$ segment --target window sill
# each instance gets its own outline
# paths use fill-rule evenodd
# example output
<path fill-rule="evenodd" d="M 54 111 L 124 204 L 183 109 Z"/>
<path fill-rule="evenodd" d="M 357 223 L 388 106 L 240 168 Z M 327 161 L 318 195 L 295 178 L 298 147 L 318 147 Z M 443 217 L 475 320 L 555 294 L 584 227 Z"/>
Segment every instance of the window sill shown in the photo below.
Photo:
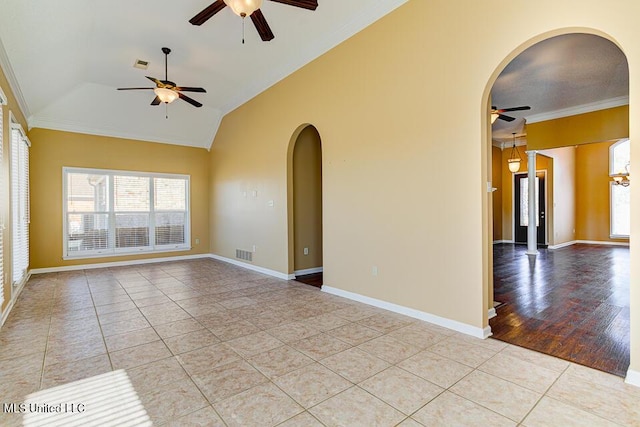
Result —
<path fill-rule="evenodd" d="M 630 238 L 630 236 L 628 235 L 610 235 L 609 238 L 612 239 L 616 239 L 629 240 Z"/>
<path fill-rule="evenodd" d="M 89 259 L 98 258 L 109 258 L 125 256 L 144 255 L 159 254 L 164 253 L 189 251 L 193 248 L 185 246 L 184 247 L 149 250 L 123 251 L 124 252 L 116 251 L 118 252 L 101 253 L 70 255 L 65 255 L 61 258 L 64 260 Z"/>

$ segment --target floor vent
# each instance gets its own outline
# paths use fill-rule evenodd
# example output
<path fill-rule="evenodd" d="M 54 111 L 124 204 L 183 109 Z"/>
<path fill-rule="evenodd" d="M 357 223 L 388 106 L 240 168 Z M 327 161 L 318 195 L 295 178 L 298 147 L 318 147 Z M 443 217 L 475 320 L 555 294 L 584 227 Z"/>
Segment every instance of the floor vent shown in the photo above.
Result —
<path fill-rule="evenodd" d="M 248 261 L 252 261 L 252 252 L 244 250 L 238 249 L 236 249 L 236 258 Z"/>

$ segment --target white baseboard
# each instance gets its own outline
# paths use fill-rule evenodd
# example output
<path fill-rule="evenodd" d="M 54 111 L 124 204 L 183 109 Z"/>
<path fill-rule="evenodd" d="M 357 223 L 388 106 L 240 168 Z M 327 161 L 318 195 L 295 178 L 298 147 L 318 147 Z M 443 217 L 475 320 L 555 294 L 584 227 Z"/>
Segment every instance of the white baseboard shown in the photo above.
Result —
<path fill-rule="evenodd" d="M 359 294 L 335 288 L 326 285 L 321 288 L 321 291 L 356 301 L 404 315 L 438 325 L 446 328 L 482 339 L 487 338 L 492 335 L 490 326 L 483 329 L 460 322 L 410 308 L 392 303 L 369 297 Z"/>
<path fill-rule="evenodd" d="M 268 275 L 281 279 L 286 280 L 290 280 L 295 279 L 295 275 L 283 273 L 273 270 L 251 264 L 228 258 L 213 254 L 208 254 L 209 257 L 220 261 L 228 263 L 247 269 Z"/>
<path fill-rule="evenodd" d="M 167 262 L 190 260 L 195 259 L 210 258 L 210 254 L 202 254 L 179 256 L 157 258 L 139 259 L 123 261 L 99 263 L 73 265 L 56 267 L 40 268 L 32 269 L 30 274 L 39 274 L 55 272 L 74 271 L 79 270 L 104 268 L 156 263 Z"/>
<path fill-rule="evenodd" d="M 579 240 L 576 240 L 575 243 L 585 244 L 598 245 L 622 246 L 629 246 L 629 243 L 627 242 L 604 241 Z"/>
<path fill-rule="evenodd" d="M 316 268 L 312 268 L 300 270 L 293 271 L 295 276 L 300 276 L 312 274 L 319 273 L 323 272 L 323 267 L 314 267 Z"/>
<path fill-rule="evenodd" d="M 25 277 L 15 292 L 12 291 L 11 298 L 2 314 L 0 322 L 0 327 L 5 323 L 18 298 L 32 274 L 31 271 L 28 271 Z"/>
<path fill-rule="evenodd" d="M 491 319 L 497 316 L 497 313 L 494 307 L 493 307 L 488 310 L 488 319 Z"/>
<path fill-rule="evenodd" d="M 548 249 L 558 249 L 566 247 L 577 244 L 579 242 L 575 241 L 569 241 L 567 242 L 562 243 L 555 245 L 550 245 L 549 244 Z"/>
<path fill-rule="evenodd" d="M 638 387 L 640 387 L 640 371 L 636 371 L 629 369 L 628 368 L 627 374 L 625 378 L 625 383 Z"/>
<path fill-rule="evenodd" d="M 497 240 L 493 241 L 494 246 L 495 244 L 510 243 L 514 243 L 513 240 Z"/>

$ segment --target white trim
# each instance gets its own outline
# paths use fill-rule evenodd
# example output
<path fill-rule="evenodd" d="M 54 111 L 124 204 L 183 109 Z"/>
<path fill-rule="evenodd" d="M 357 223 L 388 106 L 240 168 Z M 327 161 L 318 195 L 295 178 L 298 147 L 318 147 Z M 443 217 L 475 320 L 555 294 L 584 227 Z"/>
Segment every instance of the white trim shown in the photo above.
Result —
<path fill-rule="evenodd" d="M 261 273 L 281 279 L 286 280 L 292 280 L 296 277 L 292 274 L 288 274 L 269 269 L 251 264 L 228 258 L 219 255 L 213 254 L 209 254 L 209 258 L 210 257 L 217 260 L 235 265 L 243 268 Z"/>
<path fill-rule="evenodd" d="M 0 323 L 0 328 L 6 321 L 10 313 L 18 299 L 25 285 L 28 281 L 32 275 L 32 271 L 28 270 L 20 284 L 15 288 L 16 290 L 14 292 L 14 284 L 11 285 L 11 297 L 2 315 Z"/>
<path fill-rule="evenodd" d="M 526 119 L 528 124 L 534 123 L 566 117 L 592 112 L 627 105 L 629 104 L 629 95 L 623 96 L 595 102 L 548 112 L 527 116 Z"/>
<path fill-rule="evenodd" d="M 625 378 L 625 383 L 629 384 L 633 386 L 640 387 L 640 371 L 636 371 L 629 368 L 627 372 L 627 374 Z"/>
<path fill-rule="evenodd" d="M 8 99 L 1 87 L 0 88 L 0 105 L 7 105 L 8 103 Z"/>
<path fill-rule="evenodd" d="M 25 100 L 19 84 L 10 63 L 7 53 L 1 40 L 0 41 L 0 66 L 3 70 L 10 88 L 14 96 L 23 115 L 26 117 L 30 116 L 30 111 Z"/>
<path fill-rule="evenodd" d="M 90 269 L 108 268 L 113 267 L 129 266 L 141 264 L 147 264 L 167 262 L 190 260 L 206 258 L 210 258 L 210 254 L 196 254 L 190 255 L 169 257 L 165 257 L 141 259 L 112 262 L 85 264 L 81 264 L 65 266 L 42 268 L 32 269 L 30 274 L 40 274 L 56 272 L 72 271 Z"/>
<path fill-rule="evenodd" d="M 496 313 L 495 307 L 493 307 L 488 310 L 488 319 L 491 319 L 497 316 L 497 311 Z"/>
<path fill-rule="evenodd" d="M 511 243 L 511 244 L 515 242 L 512 240 L 497 240 L 493 241 L 494 246 L 496 244 Z"/>
<path fill-rule="evenodd" d="M 316 268 L 312 268 L 300 270 L 293 271 L 295 276 L 300 276 L 312 274 L 319 273 L 323 272 L 323 267 L 314 267 Z"/>
<path fill-rule="evenodd" d="M 587 244 L 596 245 L 601 245 L 620 246 L 629 246 L 629 242 L 622 242 L 602 241 L 581 240 L 576 240 L 575 243 Z"/>
<path fill-rule="evenodd" d="M 549 244 L 548 249 L 559 249 L 561 248 L 570 246 L 578 243 L 578 242 L 574 240 L 575 241 L 570 241 L 558 244 L 559 245 L 550 245 Z"/>
<path fill-rule="evenodd" d="M 487 338 L 492 335 L 490 325 L 483 329 L 460 322 L 407 307 L 384 301 L 359 294 L 331 287 L 326 285 L 321 288 L 321 291 L 380 308 L 438 325 L 446 328 L 482 339 Z"/>

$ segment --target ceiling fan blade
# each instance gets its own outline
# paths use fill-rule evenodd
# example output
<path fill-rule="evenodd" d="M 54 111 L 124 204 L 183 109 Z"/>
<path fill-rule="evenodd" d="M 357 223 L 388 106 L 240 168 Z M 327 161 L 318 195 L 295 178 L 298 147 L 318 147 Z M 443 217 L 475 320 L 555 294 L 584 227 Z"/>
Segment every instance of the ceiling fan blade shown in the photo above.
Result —
<path fill-rule="evenodd" d="M 500 114 L 499 114 L 498 118 L 505 121 L 510 122 L 514 121 L 516 119 L 513 117 L 507 116 Z"/>
<path fill-rule="evenodd" d="M 505 112 L 520 111 L 526 110 L 530 110 L 532 108 L 529 106 L 520 106 L 522 107 L 517 107 L 502 109 L 498 110 L 499 113 Z"/>
<path fill-rule="evenodd" d="M 154 82 L 157 86 L 158 87 L 164 87 L 164 83 L 161 81 L 155 78 L 148 76 L 144 76 L 148 79 Z"/>
<path fill-rule="evenodd" d="M 303 8 L 310 10 L 316 10 L 316 9 L 318 5 L 317 0 L 271 0 L 271 1 L 280 3 L 292 6 Z"/>
<path fill-rule="evenodd" d="M 202 105 L 202 104 L 187 96 L 182 94 L 183 93 L 178 92 L 179 98 L 187 102 L 196 107 L 201 107 Z"/>
<path fill-rule="evenodd" d="M 271 30 L 265 18 L 260 9 L 256 9 L 250 16 L 252 21 L 258 32 L 260 36 L 263 41 L 269 41 L 273 39 L 274 35 Z"/>
<path fill-rule="evenodd" d="M 204 88 L 198 87 L 175 87 L 174 89 L 178 91 L 189 92 L 195 92 L 206 93 L 206 91 Z"/>
<path fill-rule="evenodd" d="M 189 20 L 190 23 L 194 25 L 201 25 L 217 13 L 227 6 L 223 0 L 217 0 L 199 13 Z"/>
<path fill-rule="evenodd" d="M 160 98 L 157 95 L 153 100 L 150 105 L 156 106 L 160 104 L 161 102 Z"/>
<path fill-rule="evenodd" d="M 132 88 L 117 88 L 117 90 L 152 90 L 156 88 L 140 87 L 134 87 Z"/>

